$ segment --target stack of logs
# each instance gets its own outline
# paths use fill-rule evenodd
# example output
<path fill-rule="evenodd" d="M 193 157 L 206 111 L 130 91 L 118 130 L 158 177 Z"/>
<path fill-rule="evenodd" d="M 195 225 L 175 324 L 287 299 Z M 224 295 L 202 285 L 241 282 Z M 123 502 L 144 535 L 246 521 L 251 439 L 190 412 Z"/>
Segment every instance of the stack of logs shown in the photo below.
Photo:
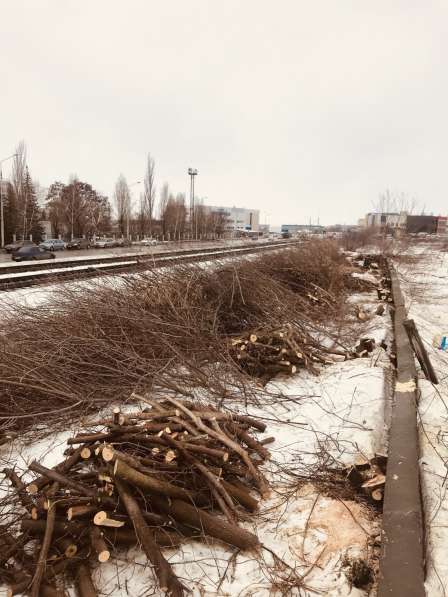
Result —
<path fill-rule="evenodd" d="M 320 372 L 316 365 L 332 364 L 336 361 L 352 359 L 366 356 L 375 349 L 375 341 L 370 338 L 363 338 L 355 348 L 346 351 L 333 348 L 328 348 L 318 343 L 311 338 L 303 336 L 291 326 L 285 326 L 281 329 L 256 331 L 230 340 L 230 355 L 243 371 L 253 377 L 259 378 L 262 382 L 266 383 L 278 374 L 293 375 L 300 366 L 316 375 Z"/>
<path fill-rule="evenodd" d="M 266 382 L 280 373 L 292 375 L 296 372 L 298 367 L 306 368 L 314 374 L 318 374 L 317 363 L 328 363 L 332 362 L 322 348 L 314 346 L 309 339 L 301 335 L 290 326 L 285 326 L 280 329 L 255 331 L 236 338 L 232 338 L 230 342 L 230 354 L 243 371 Z"/>
<path fill-rule="evenodd" d="M 257 549 L 260 545 L 255 535 L 239 526 L 238 521 L 248 519 L 259 505 L 254 493 L 265 496 L 270 490 L 259 466 L 270 456 L 265 446 L 274 439 L 257 440 L 253 432 L 265 431 L 265 424 L 248 416 L 232 414 L 191 402 L 168 399 L 161 402 L 146 401 L 151 406 L 142 411 L 123 414 L 116 408 L 111 419 L 95 422 L 95 432 L 82 433 L 68 440 L 65 460 L 51 470 L 35 461 L 28 468 L 38 476 L 26 485 L 12 468 L 3 471 L 14 487 L 24 511 L 19 530 L 0 529 L 0 580 L 9 584 L 9 596 L 20 593 L 56 597 L 66 594 L 60 588 L 67 576 L 74 578 L 80 597 L 97 596 L 91 575 L 91 568 L 109 560 L 116 550 L 138 544 L 152 564 L 162 594 L 181 596 L 185 589 L 160 550 L 175 547 L 185 540 L 215 539 L 243 550 Z"/>
<path fill-rule="evenodd" d="M 347 471 L 347 479 L 354 488 L 359 492 L 370 497 L 375 503 L 382 503 L 384 495 L 384 490 L 386 478 L 387 460 L 387 456 L 382 454 L 376 454 L 373 458 L 368 459 L 360 455 L 353 466 L 349 467 Z"/>

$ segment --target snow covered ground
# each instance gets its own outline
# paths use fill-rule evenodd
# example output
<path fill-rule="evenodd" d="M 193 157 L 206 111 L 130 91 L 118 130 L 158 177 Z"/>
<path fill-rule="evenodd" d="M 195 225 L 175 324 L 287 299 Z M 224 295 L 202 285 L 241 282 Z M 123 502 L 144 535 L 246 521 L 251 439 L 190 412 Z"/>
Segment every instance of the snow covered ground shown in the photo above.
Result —
<path fill-rule="evenodd" d="M 420 372 L 419 387 L 421 392 L 418 409 L 419 417 L 422 487 L 426 528 L 427 557 L 427 569 L 426 588 L 428 597 L 445 597 L 448 593 L 448 561 L 446 557 L 448 546 L 448 353 L 433 346 L 435 336 L 448 335 L 448 254 L 436 246 L 427 246 L 425 251 L 420 250 L 418 261 L 411 263 L 397 263 L 401 287 L 405 295 L 410 318 L 414 319 L 439 379 L 439 385 L 432 385 Z"/>
<path fill-rule="evenodd" d="M 385 419 L 390 391 L 389 359 L 382 348 L 377 347 L 368 358 L 339 362 L 326 366 L 318 377 L 302 371 L 292 378 L 275 380 L 266 387 L 269 397 L 266 406 L 249 409 L 250 414 L 263 418 L 268 425 L 265 435 L 276 437 L 275 442 L 269 445 L 272 457 L 265 470 L 272 487 L 271 497 L 261 503 L 260 512 L 244 525 L 258 534 L 264 547 L 260 554 L 240 553 L 217 543 L 190 542 L 175 550 L 164 550 L 176 573 L 196 597 L 221 596 L 316 595 L 361 597 L 375 594 L 375 585 L 360 589 L 353 587 L 347 573 L 349 560 L 360 558 L 374 565 L 379 553 L 380 518 L 374 508 L 353 499 L 347 499 L 316 482 L 316 471 L 352 464 L 359 455 L 370 457 L 385 450 Z M 94 579 L 101 593 L 117 597 L 158 594 L 145 556 L 138 550 L 132 549 L 94 570 Z M 61 461 L 66 439 L 76 431 L 72 429 L 28 445 L 22 439 L 0 449 L 0 469 L 14 461 L 22 471 L 34 458 L 48 467 Z M 390 320 L 387 311 L 383 316 L 373 315 L 377 305 L 376 292 L 353 295 L 350 300 L 354 312 L 356 304 L 372 315 L 366 322 L 359 322 L 354 315 L 351 327 L 360 336 L 375 337 L 378 346 L 384 339 L 389 344 Z M 0 484 L 0 497 L 10 490 L 6 481 Z M 45 300 L 36 288 L 34 299 Z"/>

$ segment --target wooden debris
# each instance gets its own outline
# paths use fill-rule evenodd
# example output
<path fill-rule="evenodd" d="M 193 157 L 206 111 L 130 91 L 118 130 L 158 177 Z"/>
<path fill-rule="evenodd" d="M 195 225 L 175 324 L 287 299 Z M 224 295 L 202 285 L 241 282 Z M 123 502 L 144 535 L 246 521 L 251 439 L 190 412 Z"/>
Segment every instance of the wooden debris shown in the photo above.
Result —
<path fill-rule="evenodd" d="M 74 575 L 78 593 L 82 597 L 98 595 L 91 577 L 90 567 L 110 560 L 118 549 L 138 543 L 152 564 L 162 594 L 181 597 L 186 591 L 161 551 L 166 547 L 173 548 L 188 540 L 217 539 L 242 550 L 256 550 L 261 546 L 256 535 L 240 527 L 239 520 L 245 520 L 258 509 L 257 493 L 263 496 L 269 494 L 269 486 L 259 466 L 271 457 L 266 445 L 275 438 L 257 439 L 255 433 L 266 429 L 265 423 L 245 415 L 222 411 L 209 405 L 169 399 L 154 403 L 144 412 L 127 413 L 125 422 L 119 408 L 93 433 L 87 429 L 68 441 L 68 445 L 80 445 L 70 449 L 65 460 L 53 469 L 34 461 L 28 466 L 37 478 L 26 486 L 12 468 L 3 471 L 12 484 L 25 511 L 17 538 L 13 532 L 2 534 L 1 550 L 7 559 L 0 557 L 0 573 L 11 558 L 19 563 L 28 559 L 30 563 L 23 576 L 14 577 L 10 587 L 11 595 L 31 589 L 31 595 L 61 596 L 53 586 L 68 569 Z M 246 346 L 256 346 L 261 337 L 255 333 Z M 279 331 L 275 336 L 284 340 L 289 337 Z M 24 549 L 36 550 L 32 558 Z"/>

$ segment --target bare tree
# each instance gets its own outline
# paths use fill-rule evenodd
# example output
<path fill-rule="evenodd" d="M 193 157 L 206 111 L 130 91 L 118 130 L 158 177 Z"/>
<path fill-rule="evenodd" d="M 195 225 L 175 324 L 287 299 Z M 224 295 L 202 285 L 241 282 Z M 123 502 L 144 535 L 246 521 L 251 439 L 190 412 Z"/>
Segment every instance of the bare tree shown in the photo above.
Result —
<path fill-rule="evenodd" d="M 411 198 L 404 193 L 397 193 L 391 192 L 388 188 L 382 193 L 380 194 L 378 200 L 373 205 L 375 211 L 379 213 L 404 213 L 411 214 L 416 209 L 418 202 L 415 198 Z"/>
<path fill-rule="evenodd" d="M 120 231 L 122 235 L 129 236 L 129 223 L 131 216 L 131 202 L 129 186 L 123 174 L 120 174 L 115 186 L 114 199 L 117 212 L 117 218 Z"/>
<path fill-rule="evenodd" d="M 170 194 L 169 187 L 168 183 L 165 182 L 162 187 L 160 195 L 159 209 L 159 213 L 162 225 L 162 232 L 164 239 L 167 235 L 167 231 L 165 215 L 166 209 L 168 202 Z"/>
<path fill-rule="evenodd" d="M 154 181 L 155 162 L 150 153 L 148 154 L 144 182 L 144 194 L 143 209 L 142 213 L 144 217 L 143 220 L 143 225 L 147 218 L 149 235 L 151 238 L 153 232 L 152 227 L 154 212 L 156 192 Z"/>
<path fill-rule="evenodd" d="M 12 174 L 12 182 L 13 186 L 16 196 L 18 202 L 23 202 L 23 189 L 26 173 L 27 158 L 26 155 L 26 146 L 24 140 L 20 141 L 15 150 L 15 156 L 13 161 Z"/>
<path fill-rule="evenodd" d="M 21 235 L 24 240 L 26 231 L 27 195 L 25 191 L 25 184 L 27 163 L 25 142 L 22 139 L 16 147 L 12 170 L 12 183 L 14 191 L 18 216 L 17 224 L 21 231 Z"/>

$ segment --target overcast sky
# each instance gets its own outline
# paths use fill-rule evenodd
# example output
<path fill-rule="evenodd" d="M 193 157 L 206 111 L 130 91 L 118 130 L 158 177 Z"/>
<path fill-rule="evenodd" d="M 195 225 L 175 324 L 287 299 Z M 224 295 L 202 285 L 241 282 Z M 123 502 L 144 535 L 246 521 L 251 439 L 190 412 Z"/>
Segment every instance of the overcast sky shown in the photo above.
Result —
<path fill-rule="evenodd" d="M 271 224 L 315 222 L 352 223 L 371 208 L 385 188 L 417 199 L 428 213 L 448 213 L 447 147 L 448 143 L 448 2 L 444 0 L 224 0 L 28 0 L 0 1 L 0 159 L 9 155 L 21 138 L 28 145 L 28 161 L 32 176 L 45 187 L 74 173 L 111 197 L 116 179 L 122 171 L 130 184 L 143 177 L 146 153 L 151 152 L 156 162 L 156 183 L 159 189 L 166 180 L 174 192 L 188 192 L 188 166 L 198 168 L 197 193 L 208 204 L 259 208 Z M 138 185 L 132 189 L 135 199 L 140 191 Z M 3 172 L 8 175 L 11 163 L 6 163 Z"/>

